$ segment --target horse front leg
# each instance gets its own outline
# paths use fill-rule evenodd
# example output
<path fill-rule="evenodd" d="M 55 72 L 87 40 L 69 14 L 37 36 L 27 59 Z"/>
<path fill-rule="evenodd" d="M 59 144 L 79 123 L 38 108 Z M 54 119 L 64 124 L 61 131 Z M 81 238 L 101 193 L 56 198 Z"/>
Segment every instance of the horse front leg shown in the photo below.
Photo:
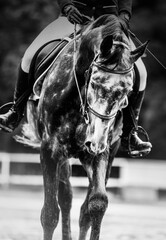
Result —
<path fill-rule="evenodd" d="M 91 233 L 90 240 L 98 240 L 100 235 L 100 231 L 102 220 L 108 205 L 108 199 L 105 186 L 106 176 L 107 169 L 108 163 L 107 157 L 103 155 L 100 156 L 95 158 L 93 162 L 93 177 L 92 182 L 93 188 L 89 197 L 88 208 L 91 220 Z"/>
<path fill-rule="evenodd" d="M 65 240 L 71 240 L 71 234 L 70 217 L 70 213 L 72 202 L 72 188 L 69 180 L 70 176 L 70 168 L 69 163 L 70 162 L 66 161 L 60 167 L 60 173 L 59 188 L 58 199 L 59 205 L 61 209 L 62 219 L 62 239 Z"/>
<path fill-rule="evenodd" d="M 49 143 L 42 144 L 42 145 L 40 157 L 41 159 L 41 163 L 43 175 L 44 185 L 44 204 L 41 213 L 41 222 L 43 229 L 44 236 L 43 239 L 46 240 L 52 240 L 53 233 L 58 223 L 59 219 L 59 210 L 57 198 L 58 186 L 58 181 L 59 176 L 58 175 L 58 160 L 55 161 L 53 158 L 53 154 L 51 149 L 49 145 Z"/>
<path fill-rule="evenodd" d="M 79 234 L 79 240 L 85 240 L 87 235 L 87 233 L 91 225 L 91 221 L 90 214 L 88 208 L 89 195 L 90 195 L 92 189 L 91 187 L 91 183 L 88 188 L 88 192 L 85 200 L 81 207 L 79 222 L 80 231 Z"/>
<path fill-rule="evenodd" d="M 81 207 L 79 221 L 79 225 L 80 229 L 79 234 L 79 240 L 85 240 L 87 235 L 87 233 L 91 225 L 91 220 L 89 211 L 88 207 L 89 199 L 90 194 L 92 190 L 92 180 L 93 172 L 91 164 L 92 160 L 93 162 L 93 157 L 89 156 L 90 155 L 85 155 L 81 154 L 80 159 L 81 162 L 87 174 L 89 181 L 89 183 L 87 195 L 84 202 Z"/>

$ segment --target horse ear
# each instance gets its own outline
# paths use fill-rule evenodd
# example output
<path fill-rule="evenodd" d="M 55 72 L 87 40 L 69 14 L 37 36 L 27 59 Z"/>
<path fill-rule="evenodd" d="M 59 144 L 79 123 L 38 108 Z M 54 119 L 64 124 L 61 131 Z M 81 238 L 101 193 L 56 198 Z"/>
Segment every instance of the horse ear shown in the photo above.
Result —
<path fill-rule="evenodd" d="M 110 36 L 105 37 L 102 42 L 100 46 L 101 58 L 103 58 L 107 57 L 110 52 L 111 49 L 113 44 L 113 36 L 110 35 Z"/>
<path fill-rule="evenodd" d="M 140 56 L 141 57 L 143 55 L 148 45 L 149 41 L 150 40 L 147 41 L 143 44 L 137 48 L 133 51 L 131 51 L 131 59 L 132 63 L 136 62 Z"/>

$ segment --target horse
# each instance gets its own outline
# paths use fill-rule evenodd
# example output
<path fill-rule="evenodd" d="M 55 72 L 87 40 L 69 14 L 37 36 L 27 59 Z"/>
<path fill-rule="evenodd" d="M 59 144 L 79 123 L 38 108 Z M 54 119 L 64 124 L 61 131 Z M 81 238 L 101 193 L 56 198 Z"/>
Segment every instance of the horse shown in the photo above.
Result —
<path fill-rule="evenodd" d="M 144 44 L 134 50 L 131 49 L 130 41 L 127 28 L 122 20 L 115 16 L 111 15 L 105 15 L 90 23 L 62 50 L 46 75 L 43 83 L 39 100 L 37 104 L 29 100 L 27 106 L 27 119 L 28 123 L 23 126 L 24 143 L 33 146 L 40 146 L 40 157 L 44 186 L 44 203 L 41 213 L 41 222 L 43 229 L 43 240 L 51 240 L 55 229 L 59 221 L 59 214 L 61 210 L 62 222 L 62 240 L 71 240 L 70 212 L 72 203 L 72 187 L 70 183 L 71 168 L 68 159 L 72 157 L 79 159 L 87 174 L 89 181 L 88 191 L 84 202 L 81 207 L 79 221 L 79 240 L 86 240 L 88 229 L 91 229 L 90 236 L 90 240 L 98 240 L 100 235 L 100 230 L 103 218 L 108 205 L 108 198 L 106 190 L 107 181 L 110 175 L 113 160 L 119 148 L 120 144 L 123 126 L 123 116 L 122 109 L 128 106 L 128 99 L 132 91 L 134 84 L 134 63 L 138 58 L 142 56 L 146 48 L 146 44 Z M 74 47 L 76 44 L 76 51 L 74 54 Z"/>

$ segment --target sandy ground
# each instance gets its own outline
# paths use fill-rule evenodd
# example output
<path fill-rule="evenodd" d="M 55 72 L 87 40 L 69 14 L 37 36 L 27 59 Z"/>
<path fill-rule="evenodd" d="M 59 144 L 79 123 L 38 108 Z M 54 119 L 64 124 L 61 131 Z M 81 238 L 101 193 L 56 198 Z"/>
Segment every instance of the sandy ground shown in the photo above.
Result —
<path fill-rule="evenodd" d="M 100 240 L 166 240 L 166 202 L 161 202 L 131 203 L 115 199 L 110 194 L 110 204 L 108 208 L 103 221 Z M 40 211 L 43 201 L 43 195 L 42 191 L 0 190 L 0 240 L 42 240 L 42 229 L 40 223 Z M 73 200 L 72 215 L 71 213 L 72 232 L 73 240 L 78 239 L 78 225 L 79 211 L 81 204 L 83 201 L 83 195 L 76 194 Z M 61 225 L 60 223 L 55 231 L 54 238 L 56 240 L 61 240 Z"/>

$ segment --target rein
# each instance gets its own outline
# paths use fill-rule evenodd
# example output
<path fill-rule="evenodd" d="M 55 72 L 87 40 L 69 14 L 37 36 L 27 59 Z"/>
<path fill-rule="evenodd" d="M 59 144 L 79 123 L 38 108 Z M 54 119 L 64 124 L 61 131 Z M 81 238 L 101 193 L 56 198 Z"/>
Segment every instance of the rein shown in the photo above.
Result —
<path fill-rule="evenodd" d="M 81 93 L 79 86 L 77 77 L 76 72 L 75 65 L 76 67 L 76 55 L 77 45 L 76 41 L 77 37 L 76 22 L 74 25 L 74 48 L 73 63 L 73 69 L 74 77 L 78 92 L 81 105 L 81 109 L 83 116 L 85 112 L 85 107 L 83 101 Z"/>
<path fill-rule="evenodd" d="M 87 110 L 89 110 L 89 112 L 90 112 L 97 117 L 103 120 L 109 120 L 114 118 L 117 114 L 117 112 L 111 115 L 106 116 L 108 115 L 103 115 L 99 113 L 92 108 L 91 107 L 87 102 Z"/>
<path fill-rule="evenodd" d="M 166 66 L 159 60 L 160 59 L 156 57 L 152 52 L 153 51 L 151 51 L 147 48 L 146 47 L 147 52 L 158 62 L 160 66 L 164 68 L 166 71 Z M 138 38 L 133 32 L 130 31 L 132 30 L 128 30 L 130 34 L 137 42 L 137 43 L 141 45 L 142 43 Z"/>

